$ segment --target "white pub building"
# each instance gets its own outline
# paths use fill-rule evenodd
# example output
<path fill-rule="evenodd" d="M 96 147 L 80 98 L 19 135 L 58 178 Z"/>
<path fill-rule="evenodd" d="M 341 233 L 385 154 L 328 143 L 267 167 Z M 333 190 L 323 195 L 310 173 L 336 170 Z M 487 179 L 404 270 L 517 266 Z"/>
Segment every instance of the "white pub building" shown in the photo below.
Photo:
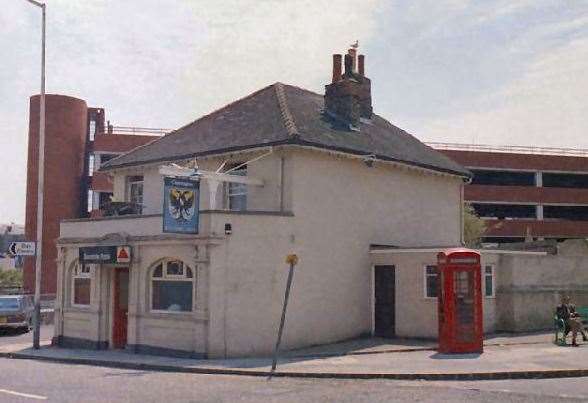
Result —
<path fill-rule="evenodd" d="M 427 247 L 456 246 L 462 242 L 462 188 L 470 172 L 371 111 L 371 81 L 365 76 L 363 56 L 350 49 L 349 54 L 333 56 L 333 78 L 323 95 L 281 83 L 274 83 L 103 165 L 101 171 L 112 176 L 115 200 L 131 214 L 62 221 L 58 243 L 58 297 L 56 303 L 55 344 L 97 349 L 124 348 L 136 352 L 194 357 L 260 356 L 270 354 L 276 339 L 288 269 L 284 259 L 292 252 L 299 256 L 289 303 L 283 343 L 284 348 L 295 348 L 347 339 L 365 334 L 427 336 L 412 328 L 407 334 L 398 333 L 393 319 L 402 309 L 401 288 L 390 265 L 388 276 L 375 276 L 373 251 L 380 245 Z M 167 215 L 186 224 L 195 219 L 193 231 L 165 231 Z M 169 189 L 165 177 L 188 182 Z M 374 288 L 386 290 L 384 299 L 374 300 Z M 424 299 L 420 281 L 412 298 Z M 196 180 L 199 187 L 190 190 L 189 184 Z"/>

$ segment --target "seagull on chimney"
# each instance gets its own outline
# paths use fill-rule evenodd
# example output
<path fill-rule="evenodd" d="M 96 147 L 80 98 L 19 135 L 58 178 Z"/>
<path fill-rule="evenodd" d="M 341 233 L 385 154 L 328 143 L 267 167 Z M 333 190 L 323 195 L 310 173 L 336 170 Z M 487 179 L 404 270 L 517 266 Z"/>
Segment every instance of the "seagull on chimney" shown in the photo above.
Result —
<path fill-rule="evenodd" d="M 355 43 L 350 45 L 351 48 L 357 49 L 359 45 L 358 42 L 358 40 L 356 40 Z"/>

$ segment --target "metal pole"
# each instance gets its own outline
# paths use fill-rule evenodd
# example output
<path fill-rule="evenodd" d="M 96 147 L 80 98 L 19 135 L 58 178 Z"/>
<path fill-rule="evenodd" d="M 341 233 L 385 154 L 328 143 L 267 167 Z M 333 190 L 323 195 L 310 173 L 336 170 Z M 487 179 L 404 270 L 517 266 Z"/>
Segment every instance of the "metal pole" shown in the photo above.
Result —
<path fill-rule="evenodd" d="M 294 267 L 299 259 L 295 255 L 288 255 L 287 261 L 290 265 L 284 299 L 283 307 L 279 329 L 278 336 L 275 347 L 274 352 L 271 370 L 269 375 L 268 380 L 271 379 L 274 373 L 277 366 L 278 354 L 284 327 L 285 321 L 286 312 L 288 303 L 290 291 L 293 278 Z"/>
<path fill-rule="evenodd" d="M 42 50 L 41 73 L 40 115 L 39 138 L 39 150 L 37 200 L 36 255 L 35 260 L 35 291 L 34 300 L 35 304 L 34 319 L 33 344 L 34 349 L 40 349 L 40 337 L 41 311 L 40 307 L 41 293 L 42 259 L 42 236 L 44 189 L 44 164 L 45 142 L 45 39 L 46 5 L 34 2 L 33 4 L 41 7 L 42 11 Z"/>

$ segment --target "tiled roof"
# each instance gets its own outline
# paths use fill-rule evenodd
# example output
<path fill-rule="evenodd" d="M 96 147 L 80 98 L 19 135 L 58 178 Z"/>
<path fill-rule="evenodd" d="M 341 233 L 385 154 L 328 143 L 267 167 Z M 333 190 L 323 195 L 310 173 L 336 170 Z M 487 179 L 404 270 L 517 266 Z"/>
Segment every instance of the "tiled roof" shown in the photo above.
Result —
<path fill-rule="evenodd" d="M 471 173 L 460 165 L 424 144 L 408 133 L 375 114 L 368 120 L 362 120 L 358 130 L 352 130 L 332 119 L 323 111 L 324 103 L 322 95 L 296 87 L 279 83 L 275 83 L 253 93 L 162 137 L 107 162 L 101 169 L 106 170 L 155 162 L 172 161 L 201 156 L 268 146 L 289 144 L 314 147 L 357 155 L 374 155 L 379 159 L 404 163 L 433 170 L 469 177 Z"/>

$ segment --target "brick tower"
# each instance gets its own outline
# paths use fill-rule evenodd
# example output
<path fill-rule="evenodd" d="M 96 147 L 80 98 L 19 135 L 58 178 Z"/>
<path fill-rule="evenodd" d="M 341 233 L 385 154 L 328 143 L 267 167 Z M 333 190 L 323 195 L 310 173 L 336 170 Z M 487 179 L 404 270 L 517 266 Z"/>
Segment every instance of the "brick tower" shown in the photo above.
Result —
<path fill-rule="evenodd" d="M 84 100 L 62 95 L 46 95 L 45 165 L 44 178 L 44 193 L 42 279 L 41 294 L 54 294 L 56 290 L 57 249 L 54 242 L 59 236 L 59 222 L 63 219 L 79 217 L 84 203 L 84 192 L 80 185 L 84 178 L 86 155 L 88 107 Z M 36 240 L 37 205 L 38 159 L 40 95 L 30 97 L 29 134 L 27 176 L 25 234 L 27 240 Z M 25 260 L 24 273 L 24 287 L 26 292 L 34 292 L 35 272 L 35 259 L 28 256 Z"/>

